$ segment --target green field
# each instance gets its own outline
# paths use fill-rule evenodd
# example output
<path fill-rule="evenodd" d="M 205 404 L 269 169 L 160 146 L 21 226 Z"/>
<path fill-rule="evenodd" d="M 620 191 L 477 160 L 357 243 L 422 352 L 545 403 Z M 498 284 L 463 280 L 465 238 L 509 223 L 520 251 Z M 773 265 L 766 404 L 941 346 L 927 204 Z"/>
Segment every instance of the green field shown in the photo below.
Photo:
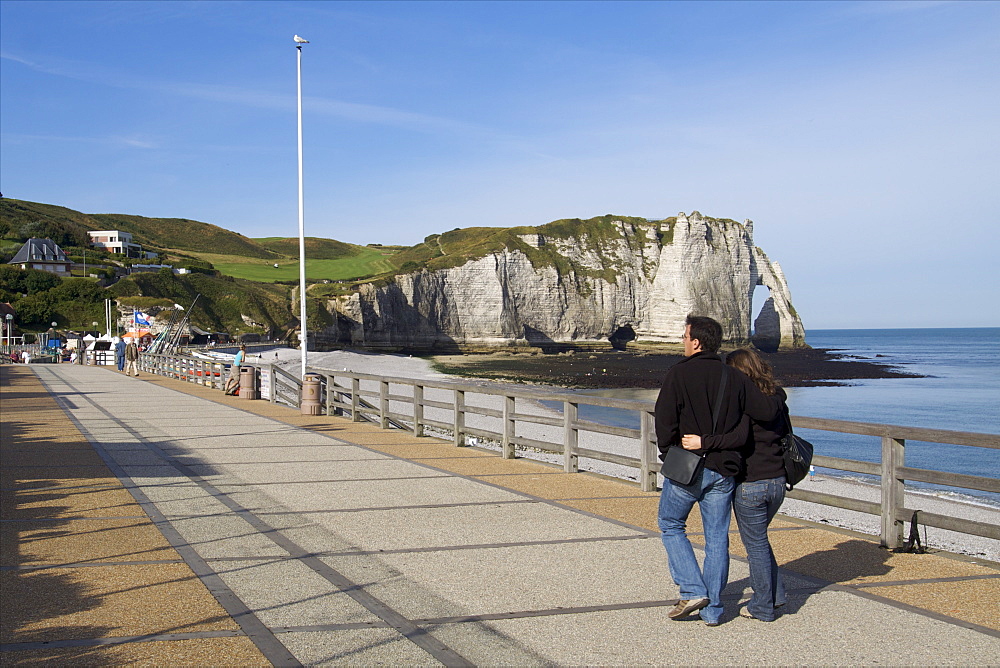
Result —
<path fill-rule="evenodd" d="M 335 259 L 310 259 L 307 254 L 306 268 L 307 280 L 348 280 L 390 271 L 394 268 L 387 251 L 373 248 L 366 248 L 357 255 Z M 215 269 L 227 275 L 248 280 L 263 282 L 286 281 L 299 279 L 299 261 L 285 258 L 272 261 L 238 256 L 197 253 L 191 253 L 202 259 L 212 263 Z"/>

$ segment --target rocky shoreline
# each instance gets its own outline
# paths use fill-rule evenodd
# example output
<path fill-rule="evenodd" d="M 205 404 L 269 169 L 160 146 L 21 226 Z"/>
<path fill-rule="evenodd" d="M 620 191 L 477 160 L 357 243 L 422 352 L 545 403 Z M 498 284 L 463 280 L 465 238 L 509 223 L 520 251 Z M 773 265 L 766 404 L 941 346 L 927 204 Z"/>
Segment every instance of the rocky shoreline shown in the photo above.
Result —
<path fill-rule="evenodd" d="M 602 388 L 659 388 L 667 370 L 683 357 L 681 353 L 641 350 L 633 351 L 567 351 L 553 354 L 500 352 L 482 354 L 438 355 L 431 358 L 434 370 L 448 374 L 502 381 L 541 384 L 581 389 Z M 865 379 L 921 377 L 874 360 L 854 358 L 833 349 L 804 348 L 772 353 L 760 353 L 774 368 L 776 380 L 784 387 L 848 385 L 853 381 Z"/>

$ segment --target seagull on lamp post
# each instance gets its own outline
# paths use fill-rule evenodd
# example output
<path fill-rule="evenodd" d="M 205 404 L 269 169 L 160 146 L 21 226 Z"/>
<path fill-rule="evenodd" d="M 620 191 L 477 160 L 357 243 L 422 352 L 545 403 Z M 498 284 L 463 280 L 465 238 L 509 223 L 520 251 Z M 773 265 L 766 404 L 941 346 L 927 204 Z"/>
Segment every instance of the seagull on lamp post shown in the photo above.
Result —
<path fill-rule="evenodd" d="M 302 44 L 309 43 L 309 41 L 303 38 L 296 34 L 296 35 L 293 36 L 294 41 L 298 44 Z"/>

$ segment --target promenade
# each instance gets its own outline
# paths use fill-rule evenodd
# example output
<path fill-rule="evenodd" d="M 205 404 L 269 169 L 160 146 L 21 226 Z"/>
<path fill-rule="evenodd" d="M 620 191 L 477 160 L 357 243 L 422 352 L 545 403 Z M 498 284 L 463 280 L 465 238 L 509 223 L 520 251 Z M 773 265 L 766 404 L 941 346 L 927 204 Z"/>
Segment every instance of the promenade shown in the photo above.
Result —
<path fill-rule="evenodd" d="M 231 397 L 198 385 L 155 376 L 125 377 L 107 368 L 41 364 L 0 367 L 2 530 L 0 649 L 1 665 L 293 666 L 298 665 L 997 665 L 1000 661 L 1000 566 L 944 553 L 917 555 L 888 553 L 872 537 L 778 516 L 771 537 L 790 597 L 777 622 L 766 624 L 737 616 L 749 594 L 748 569 L 734 524 L 726 616 L 719 627 L 706 627 L 697 616 L 673 623 L 665 614 L 677 600 L 655 522 L 658 496 L 628 483 L 473 449 L 336 417 L 302 416 L 288 407 Z M 701 536 L 696 512 L 689 523 L 696 548 Z"/>

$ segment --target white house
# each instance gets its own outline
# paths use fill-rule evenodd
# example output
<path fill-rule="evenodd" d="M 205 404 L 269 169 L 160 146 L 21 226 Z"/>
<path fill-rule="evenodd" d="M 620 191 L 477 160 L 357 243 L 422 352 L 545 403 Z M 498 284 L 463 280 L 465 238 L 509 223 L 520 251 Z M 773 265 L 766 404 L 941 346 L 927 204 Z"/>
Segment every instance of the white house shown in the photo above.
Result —
<path fill-rule="evenodd" d="M 130 257 L 137 258 L 148 257 L 149 254 L 143 253 L 141 245 L 132 242 L 132 233 L 115 230 L 106 230 L 102 231 L 88 231 L 91 246 L 108 252 L 120 254 Z"/>

